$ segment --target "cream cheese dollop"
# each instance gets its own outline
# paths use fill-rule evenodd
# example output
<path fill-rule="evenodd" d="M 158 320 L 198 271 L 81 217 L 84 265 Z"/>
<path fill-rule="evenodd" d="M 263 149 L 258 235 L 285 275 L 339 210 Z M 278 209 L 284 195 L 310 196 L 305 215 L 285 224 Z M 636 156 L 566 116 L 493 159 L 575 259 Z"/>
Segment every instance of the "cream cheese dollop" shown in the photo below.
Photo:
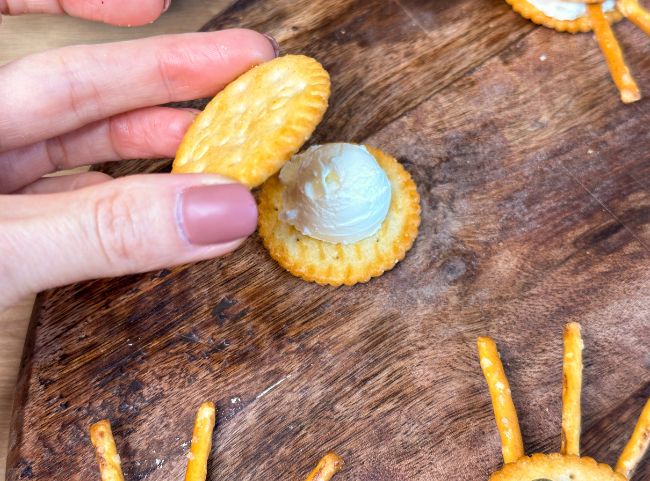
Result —
<path fill-rule="evenodd" d="M 292 225 L 303 234 L 323 241 L 346 244 L 353 243 L 374 235 L 379 229 L 387 215 L 391 200 L 391 187 L 389 179 L 372 154 L 363 146 L 345 143 L 332 143 L 312 146 L 302 153 L 293 156 L 280 171 L 279 178 L 284 187 L 282 208 L 279 213 L 280 219 Z"/>
<path fill-rule="evenodd" d="M 586 4 L 572 1 L 560 0 L 528 0 L 528 2 L 548 16 L 560 20 L 572 21 L 587 15 L 587 9 Z M 610 11 L 614 10 L 616 4 L 615 0 L 605 0 L 602 5 L 604 11 Z"/>

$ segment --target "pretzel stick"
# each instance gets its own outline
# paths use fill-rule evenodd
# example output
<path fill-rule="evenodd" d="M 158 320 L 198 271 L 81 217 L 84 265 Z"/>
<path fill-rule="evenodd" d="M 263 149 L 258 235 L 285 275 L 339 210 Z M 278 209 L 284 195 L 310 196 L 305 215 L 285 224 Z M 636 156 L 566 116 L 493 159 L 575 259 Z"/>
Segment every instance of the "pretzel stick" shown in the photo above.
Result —
<path fill-rule="evenodd" d="M 189 459 L 185 476 L 185 481 L 205 481 L 207 474 L 207 465 L 212 443 L 212 436 L 215 423 L 216 411 L 214 403 L 210 402 L 205 402 L 200 406 L 196 416 L 190 450 L 188 457 Z"/>
<path fill-rule="evenodd" d="M 333 452 L 329 452 L 322 458 L 312 472 L 308 476 L 305 481 L 329 481 L 342 467 L 344 463 L 343 459 Z"/>
<path fill-rule="evenodd" d="M 583 345 L 579 323 L 572 322 L 566 325 L 564 331 L 563 385 L 562 398 L 563 403 L 562 420 L 561 453 L 578 456 L 580 452 L 581 417 L 581 398 L 582 376 L 582 353 Z"/>
<path fill-rule="evenodd" d="M 90 438 L 94 447 L 102 481 L 124 481 L 124 477 L 120 465 L 120 457 L 117 451 L 110 424 L 108 420 L 102 420 L 90 426 Z"/>
<path fill-rule="evenodd" d="M 619 0 L 617 4 L 618 9 L 624 16 L 630 20 L 647 34 L 650 35 L 650 12 L 645 9 L 639 4 L 638 0 Z"/>
<path fill-rule="evenodd" d="M 630 439 L 624 449 L 616 465 L 615 471 L 630 479 L 631 475 L 650 445 L 650 399 L 648 399 L 637 423 Z"/>
<path fill-rule="evenodd" d="M 623 103 L 630 103 L 639 100 L 641 97 L 639 89 L 630 72 L 624 60 L 623 53 L 610 25 L 603 12 L 601 4 L 587 4 L 588 13 L 595 35 L 607 63 L 613 80 L 620 92 Z"/>
<path fill-rule="evenodd" d="M 524 455 L 524 448 L 515 407 L 511 397 L 511 392 L 495 342 L 491 339 L 486 337 L 479 337 L 477 343 L 480 363 L 490 391 L 496 423 L 501 437 L 503 458 L 506 464 L 515 461 Z"/>

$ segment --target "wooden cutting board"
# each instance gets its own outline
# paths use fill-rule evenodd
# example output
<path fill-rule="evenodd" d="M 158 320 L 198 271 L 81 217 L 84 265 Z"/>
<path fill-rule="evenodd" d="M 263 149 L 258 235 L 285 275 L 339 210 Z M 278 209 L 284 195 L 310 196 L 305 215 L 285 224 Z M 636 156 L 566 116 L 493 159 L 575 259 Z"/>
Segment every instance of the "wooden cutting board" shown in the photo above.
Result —
<path fill-rule="evenodd" d="M 95 281 L 46 292 L 38 298 L 24 357 L 14 415 L 8 480 L 98 480 L 87 430 L 91 422 L 110 417 L 128 480 L 182 480 L 194 412 L 202 400 L 215 400 L 219 409 L 210 480 L 301 480 L 325 450 L 335 449 L 348 463 L 335 480 L 484 480 L 501 465 L 499 440 L 474 346 L 478 335 L 492 335 L 499 343 L 513 389 L 528 453 L 560 449 L 562 325 L 571 320 L 582 321 L 586 346 L 583 453 L 613 465 L 650 391 L 650 128 L 650 40 L 626 21 L 615 28 L 646 99 L 630 106 L 622 105 L 592 36 L 559 34 L 524 21 L 501 0 L 320 0 L 241 0 L 205 25 L 207 30 L 243 25 L 273 34 L 286 52 L 308 53 L 323 62 L 333 78 L 332 105 L 312 141 L 362 141 L 393 153 L 415 177 L 422 198 L 423 222 L 415 247 L 394 270 L 365 285 L 335 289 L 306 283 L 284 272 L 269 257 L 256 235 L 230 257 L 122 279 Z M 132 161 L 105 167 L 113 174 L 169 170 L 169 162 Z M 641 464 L 635 480 L 650 479 L 650 462 Z"/>

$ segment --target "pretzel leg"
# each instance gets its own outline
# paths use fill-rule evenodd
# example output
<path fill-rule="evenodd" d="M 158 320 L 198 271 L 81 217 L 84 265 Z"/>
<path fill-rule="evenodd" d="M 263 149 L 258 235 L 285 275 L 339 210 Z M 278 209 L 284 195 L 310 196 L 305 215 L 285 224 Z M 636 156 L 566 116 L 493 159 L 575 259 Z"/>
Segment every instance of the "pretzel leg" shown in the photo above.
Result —
<path fill-rule="evenodd" d="M 641 97 L 639 89 L 630 72 L 624 60 L 623 53 L 610 25 L 603 12 L 601 4 L 587 4 L 588 14 L 597 40 L 606 60 L 613 80 L 620 92 L 621 98 L 624 103 L 630 103 L 639 100 Z"/>
<path fill-rule="evenodd" d="M 505 464 L 515 461 L 524 455 L 524 448 L 516 411 L 511 396 L 510 388 L 494 341 L 486 337 L 480 337 L 477 342 L 480 362 L 484 375 L 488 385 L 492 401 L 494 413 L 502 444 L 502 451 Z"/>
<path fill-rule="evenodd" d="M 108 420 L 102 420 L 90 426 L 90 438 L 96 452 L 97 461 L 99 465 L 100 473 L 102 481 L 124 481 L 124 477 L 121 468 L 121 464 L 120 457 L 117 451 L 110 424 Z"/>
<path fill-rule="evenodd" d="M 638 0 L 619 0 L 617 4 L 618 9 L 624 16 L 630 20 L 647 34 L 650 35 L 650 13 L 639 4 Z"/>
<path fill-rule="evenodd" d="M 581 412 L 581 394 L 583 365 L 582 360 L 582 353 L 583 345 L 579 323 L 570 323 L 565 326 L 564 333 L 563 383 L 562 402 L 563 400 L 562 422 L 561 454 L 580 456 Z"/>
<path fill-rule="evenodd" d="M 213 429 L 215 424 L 216 412 L 215 405 L 211 402 L 205 402 L 200 407 L 196 415 L 187 468 L 185 476 L 185 481 L 205 481 L 207 474 L 207 468 L 208 458 L 211 450 Z"/>
<path fill-rule="evenodd" d="M 650 445 L 650 399 L 648 399 L 638 421 L 631 437 L 624 449 L 617 463 L 615 470 L 624 476 L 629 479 Z"/>
<path fill-rule="evenodd" d="M 307 476 L 306 481 L 329 481 L 342 467 L 344 463 L 342 458 L 340 458 L 337 454 L 330 452 L 325 455 L 319 462 L 312 472 Z"/>

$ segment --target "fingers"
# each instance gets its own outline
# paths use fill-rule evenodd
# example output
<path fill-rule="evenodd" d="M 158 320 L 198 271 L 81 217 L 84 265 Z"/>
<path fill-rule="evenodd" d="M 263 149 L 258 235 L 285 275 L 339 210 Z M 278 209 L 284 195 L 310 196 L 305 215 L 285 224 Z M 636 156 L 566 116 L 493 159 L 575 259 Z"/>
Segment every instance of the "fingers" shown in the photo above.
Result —
<path fill-rule="evenodd" d="M 15 192 L 16 194 L 29 195 L 48 194 L 64 192 L 75 190 L 95 185 L 112 180 L 109 175 L 99 172 L 85 172 L 85 173 L 48 177 L 43 178 Z"/>
<path fill-rule="evenodd" d="M 140 0 L 136 1 L 130 0 L 0 0 L 0 14 L 15 15 L 29 13 L 37 13 L 66 14 L 90 20 L 98 21 L 120 26 L 136 26 L 154 22 L 169 6 L 169 0 Z"/>
<path fill-rule="evenodd" d="M 77 129 L 89 123 L 137 108 L 213 95 L 225 85 L 254 65 L 273 58 L 275 54 L 274 46 L 265 36 L 249 30 L 226 30 L 228 31 L 170 35 L 104 45 L 68 47 L 30 56 L 0 68 L 0 108 L 4 114 L 0 117 L 0 152 L 27 145 Z"/>
<path fill-rule="evenodd" d="M 34 196 L 0 196 L 0 272 L 5 279 L 12 279 L 12 284 L 0 290 L 0 306 L 9 304 L 27 293 L 86 279 L 115 276 L 145 271 L 215 257 L 233 250 L 256 229 L 257 211 L 255 202 L 249 191 L 243 186 L 212 175 L 169 175 L 156 174 L 122 178 L 72 192 Z"/>
<path fill-rule="evenodd" d="M 5 152 L 0 152 L 0 172 L 4 173 L 0 179 L 0 194 L 13 192 L 49 173 L 95 163 L 123 159 L 173 157 L 185 132 L 195 117 L 197 111 L 159 107 L 151 107 L 137 110 L 95 122 L 70 133 Z"/>

